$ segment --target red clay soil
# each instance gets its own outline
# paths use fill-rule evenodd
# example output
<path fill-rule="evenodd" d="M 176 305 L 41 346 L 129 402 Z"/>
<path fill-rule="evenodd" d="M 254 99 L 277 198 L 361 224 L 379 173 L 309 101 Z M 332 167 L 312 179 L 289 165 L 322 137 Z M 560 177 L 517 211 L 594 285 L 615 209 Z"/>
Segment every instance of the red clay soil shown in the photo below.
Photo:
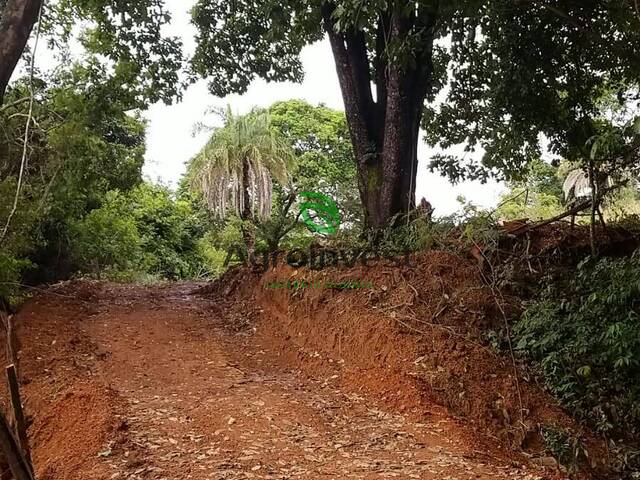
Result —
<path fill-rule="evenodd" d="M 328 268 L 319 272 L 282 266 L 259 277 L 245 270 L 231 272 L 219 283 L 217 295 L 223 298 L 233 292 L 235 298 L 245 298 L 246 305 L 259 305 L 261 312 L 256 338 L 265 349 L 277 351 L 281 365 L 295 365 L 311 376 L 335 375 L 343 388 L 353 389 L 383 402 L 385 406 L 415 419 L 444 414 L 452 416 L 475 432 L 458 432 L 458 437 L 482 446 L 482 450 L 501 451 L 508 457 L 522 453 L 535 462 L 549 463 L 540 434 L 541 427 L 569 428 L 586 442 L 597 477 L 604 475 L 605 467 L 598 462 L 606 456 L 601 442 L 574 422 L 529 376 L 509 355 L 499 354 L 486 347 L 480 337 L 484 331 L 504 329 L 518 313 L 518 299 L 507 297 L 487 285 L 475 262 L 445 252 L 433 251 L 413 257 L 411 265 L 398 268 L 380 264 L 374 267 Z M 345 281 L 359 282 L 368 286 L 360 289 L 321 289 L 319 285 Z M 279 288 L 297 281 L 305 288 Z M 254 287 L 260 281 L 262 288 Z"/>
<path fill-rule="evenodd" d="M 212 286 L 181 284 L 125 286 L 96 282 L 74 282 L 53 287 L 33 298 L 16 317 L 21 347 L 19 364 L 37 479 L 42 480 L 103 479 L 338 479 L 347 478 L 366 479 L 502 479 L 565 478 L 545 452 L 538 433 L 541 425 L 568 427 L 581 434 L 591 450 L 591 460 L 601 458 L 599 444 L 578 426 L 507 357 L 493 352 L 480 341 L 481 332 L 502 327 L 517 311 L 516 302 L 485 286 L 475 263 L 444 252 L 429 252 L 413 259 L 410 266 L 392 268 L 383 264 L 373 267 L 329 268 L 319 272 L 281 266 L 262 275 L 241 269 L 230 272 Z M 276 282 L 302 279 L 319 283 L 359 279 L 368 285 L 361 289 L 269 288 Z"/>

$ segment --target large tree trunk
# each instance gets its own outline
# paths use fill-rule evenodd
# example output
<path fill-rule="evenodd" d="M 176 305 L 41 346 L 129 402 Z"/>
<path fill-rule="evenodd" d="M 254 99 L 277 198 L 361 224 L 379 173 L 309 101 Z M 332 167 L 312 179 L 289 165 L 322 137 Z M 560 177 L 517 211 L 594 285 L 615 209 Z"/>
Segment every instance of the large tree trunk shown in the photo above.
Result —
<path fill-rule="evenodd" d="M 367 53 L 368 49 L 364 33 L 358 31 L 336 32 L 332 16 L 333 7 L 329 5 L 323 10 L 325 27 L 331 43 L 357 163 L 360 191 L 367 228 L 377 230 L 385 228 L 396 215 L 409 213 L 415 206 L 415 187 L 418 161 L 417 154 L 420 121 L 422 117 L 423 106 L 433 74 L 432 56 L 435 15 L 431 12 L 420 12 L 416 15 L 404 16 L 392 10 L 380 16 L 375 51 L 375 58 L 371 67 Z M 415 64 L 403 66 L 386 61 L 386 45 L 392 41 L 402 41 L 411 32 L 419 31 L 423 39 L 415 52 Z M 376 100 L 374 101 L 371 86 L 373 80 L 376 85 Z"/>
<path fill-rule="evenodd" d="M 33 27 L 37 20 L 42 0 L 8 0 L 4 9 L 0 11 L 0 105 L 2 105 L 6 89 L 15 68 L 24 51 Z"/>

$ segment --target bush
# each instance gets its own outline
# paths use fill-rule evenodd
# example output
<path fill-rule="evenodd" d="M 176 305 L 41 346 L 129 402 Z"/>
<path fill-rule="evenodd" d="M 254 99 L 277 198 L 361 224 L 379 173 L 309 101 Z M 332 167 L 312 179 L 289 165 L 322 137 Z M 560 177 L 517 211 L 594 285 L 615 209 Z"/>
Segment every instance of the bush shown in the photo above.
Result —
<path fill-rule="evenodd" d="M 218 278 L 227 270 L 226 260 L 228 255 L 228 251 L 214 246 L 214 242 L 210 234 L 198 240 L 197 247 L 198 254 L 201 259 L 200 266 L 200 270 L 196 273 L 195 277 Z"/>
<path fill-rule="evenodd" d="M 567 468 L 570 472 L 574 472 L 578 470 L 580 464 L 588 460 L 588 453 L 581 439 L 568 430 L 556 427 L 546 426 L 542 428 L 541 433 L 547 452 L 555 458 L 559 463 Z"/>
<path fill-rule="evenodd" d="M 633 257 L 626 259 L 603 259 L 596 262 L 589 260 L 583 262 L 569 278 L 549 284 L 526 310 L 514 330 L 517 337 L 517 348 L 521 354 L 532 360 L 551 391 L 572 413 L 609 437 L 614 436 L 639 439 L 640 428 L 640 254 L 636 253 Z"/>
<path fill-rule="evenodd" d="M 215 251 L 212 237 L 208 233 L 211 227 L 208 220 L 197 213 L 188 199 L 175 199 L 173 193 L 166 187 L 144 183 L 126 194 L 116 191 L 108 192 L 99 208 L 93 210 L 82 219 L 71 225 L 71 244 L 76 266 L 80 273 L 87 273 L 117 281 L 134 281 L 143 282 L 164 279 L 174 280 L 220 274 L 220 253 Z M 207 246 L 205 241 L 210 241 L 211 245 Z"/>
<path fill-rule="evenodd" d="M 108 192 L 105 203 L 101 208 L 93 210 L 81 220 L 71 224 L 71 246 L 74 257 L 80 270 L 100 277 L 102 272 L 108 269 L 125 271 L 134 270 L 140 265 L 142 257 L 141 240 L 135 221 L 127 207 L 125 198 L 117 192 Z"/>
<path fill-rule="evenodd" d="M 201 260 L 198 254 L 198 239 L 204 235 L 205 228 L 196 216 L 187 200 L 175 200 L 173 194 L 167 187 L 144 183 L 132 191 L 128 196 L 128 203 L 137 228 L 140 234 L 141 246 L 144 253 L 143 266 L 143 271 L 156 276 L 167 279 L 191 278 L 197 274 Z"/>
<path fill-rule="evenodd" d="M 369 237 L 363 247 L 370 246 L 374 244 L 383 252 L 390 254 L 425 251 L 436 249 L 454 252 L 461 255 L 467 255 L 474 246 L 487 250 L 494 248 L 497 244 L 499 233 L 491 213 L 481 209 L 469 202 L 463 197 L 457 197 L 461 206 L 460 210 L 452 215 L 433 219 L 422 215 L 419 209 L 410 216 L 395 215 L 389 226 Z"/>
<path fill-rule="evenodd" d="M 0 301 L 4 301 L 10 304 L 16 303 L 19 298 L 21 277 L 24 270 L 32 266 L 30 261 L 16 257 L 9 252 L 4 250 L 0 250 Z"/>

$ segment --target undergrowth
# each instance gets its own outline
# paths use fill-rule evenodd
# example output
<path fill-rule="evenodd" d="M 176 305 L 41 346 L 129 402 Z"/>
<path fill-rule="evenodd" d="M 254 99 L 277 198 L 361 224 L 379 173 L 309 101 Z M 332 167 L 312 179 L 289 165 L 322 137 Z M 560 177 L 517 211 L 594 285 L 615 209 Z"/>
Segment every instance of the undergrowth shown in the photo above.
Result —
<path fill-rule="evenodd" d="M 622 443 L 636 444 L 640 438 L 640 252 L 629 258 L 617 259 L 585 260 L 563 278 L 548 279 L 535 300 L 530 303 L 514 328 L 517 351 L 531 362 L 552 394 L 576 417 L 608 439 L 610 448 L 617 451 L 616 459 L 621 470 L 636 470 L 640 465 L 637 454 L 630 450 L 621 450 Z"/>
<path fill-rule="evenodd" d="M 490 213 L 482 211 L 471 203 L 464 203 L 464 199 L 460 199 L 463 208 L 456 214 L 432 220 L 424 217 L 412 218 L 403 217 L 394 219 L 386 229 L 382 230 L 376 238 L 375 242 L 382 251 L 395 252 L 413 252 L 433 250 L 443 250 L 466 256 L 472 247 L 481 247 L 485 249 L 490 249 L 496 245 L 499 234 L 499 230 L 494 219 Z M 373 239 L 369 239 L 369 243 L 374 243 Z"/>
<path fill-rule="evenodd" d="M 588 460 L 588 453 L 583 443 L 580 438 L 571 432 L 565 429 L 554 427 L 546 426 L 541 429 L 541 434 L 548 452 L 550 454 L 571 473 L 578 471 L 580 466 L 583 462 Z"/>

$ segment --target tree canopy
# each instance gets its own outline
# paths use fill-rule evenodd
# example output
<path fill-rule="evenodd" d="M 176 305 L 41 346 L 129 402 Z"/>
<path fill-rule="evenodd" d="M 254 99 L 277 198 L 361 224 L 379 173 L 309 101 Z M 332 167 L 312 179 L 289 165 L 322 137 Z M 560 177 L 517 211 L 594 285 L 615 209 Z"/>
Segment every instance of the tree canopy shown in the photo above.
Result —
<path fill-rule="evenodd" d="M 362 214 L 362 207 L 358 193 L 358 186 L 355 159 L 349 137 L 349 133 L 344 113 L 320 105 L 314 106 L 300 100 L 275 102 L 269 109 L 271 124 L 289 144 L 296 156 L 296 166 L 292 173 L 292 183 L 297 192 L 314 191 L 326 194 L 335 200 L 340 208 L 345 223 L 352 223 L 361 226 Z"/>
<path fill-rule="evenodd" d="M 611 122 L 608 114 L 614 109 L 628 108 L 640 99 L 640 16 L 631 1 L 579 1 L 567 0 L 559 2 L 517 2 L 501 1 L 485 2 L 466 14 L 459 12 L 453 19 L 449 90 L 443 103 L 427 107 L 424 122 L 429 143 L 446 148 L 458 144 L 466 144 L 469 151 L 480 147 L 484 151 L 480 165 L 449 155 L 437 156 L 432 165 L 455 179 L 462 177 L 481 178 L 493 175 L 509 178 L 520 175 L 529 163 L 539 159 L 544 146 L 556 155 L 570 161 L 585 160 L 590 154 L 589 139 L 602 132 L 603 127 Z M 547 141 L 543 146 L 542 135 Z"/>
<path fill-rule="evenodd" d="M 639 67 L 640 18 L 633 2 L 625 0 L 597 1 L 469 1 L 365 2 L 360 0 L 296 2 L 259 2 L 247 0 L 229 3 L 210 0 L 199 0 L 192 14 L 198 33 L 198 47 L 190 65 L 193 75 L 209 78 L 211 92 L 217 95 L 245 91 L 252 79 L 300 81 L 303 75 L 299 55 L 303 47 L 326 36 L 330 39 L 343 96 L 358 170 L 360 193 L 368 226 L 381 229 L 396 213 L 409 211 L 414 202 L 418 132 L 420 122 L 427 129 L 429 142 L 444 148 L 466 142 L 468 150 L 484 148 L 482 165 L 467 163 L 449 154 L 436 157 L 433 165 L 455 179 L 465 176 L 486 178 L 490 175 L 514 176 L 522 172 L 530 161 L 540 157 L 540 136 L 545 134 L 553 151 L 571 160 L 584 153 L 586 142 L 597 133 L 598 100 L 606 89 L 614 89 L 622 102 L 636 98 Z M 444 92 L 444 102 L 436 101 L 439 92 Z"/>
<path fill-rule="evenodd" d="M 184 61 L 181 42 L 177 38 L 164 35 L 163 31 L 170 19 L 162 0 L 153 0 L 110 2 L 102 0 L 60 0 L 43 5 L 43 0 L 9 0 L 0 6 L 0 103 L 11 74 L 24 51 L 33 25 L 37 20 L 42 7 L 42 17 L 41 34 L 63 63 L 70 64 L 83 71 L 82 77 L 85 86 L 104 86 L 103 94 L 112 98 L 116 96 L 131 108 L 142 108 L 150 103 L 161 100 L 167 103 L 180 96 L 181 87 L 180 72 Z M 73 58 L 69 52 L 70 45 L 78 41 L 83 50 L 80 58 Z"/>

